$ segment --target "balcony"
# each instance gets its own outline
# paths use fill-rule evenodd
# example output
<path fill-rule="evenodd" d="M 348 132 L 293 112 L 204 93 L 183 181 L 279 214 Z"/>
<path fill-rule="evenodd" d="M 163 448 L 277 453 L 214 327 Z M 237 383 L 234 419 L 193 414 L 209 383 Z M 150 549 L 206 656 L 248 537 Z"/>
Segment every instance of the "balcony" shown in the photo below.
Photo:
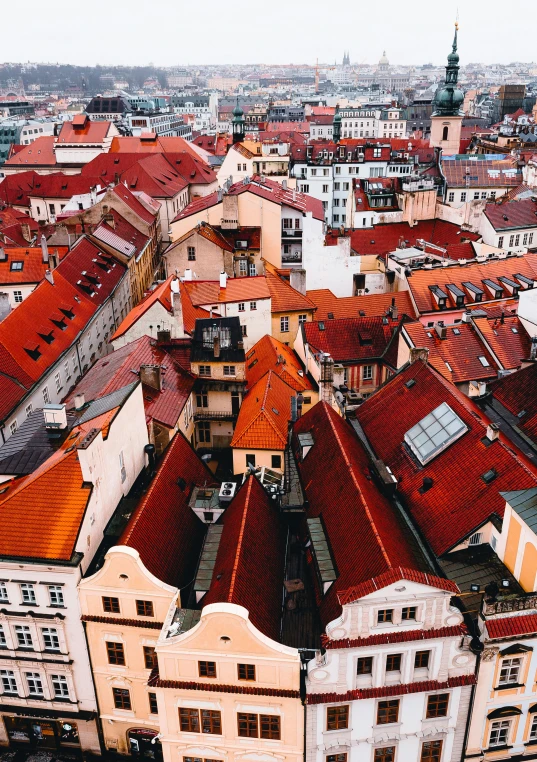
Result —
<path fill-rule="evenodd" d="M 282 238 L 289 239 L 301 239 L 303 230 L 297 229 L 282 229 Z"/>
<path fill-rule="evenodd" d="M 282 264 L 289 264 L 296 265 L 302 263 L 302 251 L 296 251 L 298 252 L 283 253 L 281 257 Z"/>
<path fill-rule="evenodd" d="M 194 417 L 195 421 L 208 421 L 212 420 L 227 421 L 235 421 L 238 416 L 238 412 L 234 413 L 230 411 L 214 411 L 203 409 L 204 410 L 199 410 L 194 413 Z"/>
<path fill-rule="evenodd" d="M 490 603 L 484 602 L 483 607 L 483 612 L 485 616 L 489 616 L 498 614 L 531 610 L 537 611 L 537 596 L 534 592 L 524 596 L 519 596 L 507 598 Z"/>

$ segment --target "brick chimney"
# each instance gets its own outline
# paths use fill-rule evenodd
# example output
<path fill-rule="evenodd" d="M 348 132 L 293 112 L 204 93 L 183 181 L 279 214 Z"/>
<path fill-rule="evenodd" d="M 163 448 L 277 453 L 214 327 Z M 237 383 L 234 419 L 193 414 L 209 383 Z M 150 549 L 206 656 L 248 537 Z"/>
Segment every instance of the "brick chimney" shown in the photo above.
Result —
<path fill-rule="evenodd" d="M 45 235 L 42 234 L 40 243 L 42 251 L 42 259 L 43 263 L 48 264 L 49 260 L 49 255 L 47 241 Z"/>
<path fill-rule="evenodd" d="M 21 224 L 21 232 L 23 237 L 27 242 L 31 242 L 32 240 L 32 235 L 30 227 L 28 223 L 25 222 Z"/>
<path fill-rule="evenodd" d="M 162 391 L 162 375 L 161 366 L 157 364 L 142 364 L 140 367 L 140 381 L 144 384 L 157 391 Z"/>

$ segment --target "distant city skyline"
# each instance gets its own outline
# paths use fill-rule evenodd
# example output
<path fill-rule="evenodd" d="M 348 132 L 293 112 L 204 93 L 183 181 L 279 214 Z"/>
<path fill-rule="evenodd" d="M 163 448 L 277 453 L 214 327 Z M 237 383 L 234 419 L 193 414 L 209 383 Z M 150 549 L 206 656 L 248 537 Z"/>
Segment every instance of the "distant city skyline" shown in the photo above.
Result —
<path fill-rule="evenodd" d="M 19 8 L 13 5 L 4 10 L 4 28 L 18 28 L 20 33 L 4 36 L 1 55 L 4 62 L 21 63 L 29 61 L 91 66 L 145 66 L 151 64 L 157 67 L 219 65 L 314 65 L 317 58 L 325 63 L 341 63 L 344 51 L 348 50 L 353 64 L 376 64 L 385 49 L 391 64 L 404 66 L 425 64 L 443 65 L 451 43 L 458 0 L 435 1 L 417 11 L 398 0 L 385 0 L 380 9 L 362 6 L 358 3 L 335 9 L 317 0 L 295 0 L 284 7 L 253 14 L 236 0 L 225 3 L 209 0 L 198 6 L 172 0 L 162 0 L 153 7 L 140 0 L 118 0 L 114 3 L 96 0 L 80 16 L 73 10 L 71 28 L 68 16 L 60 19 L 38 0 L 27 0 L 22 27 Z M 486 6 L 461 4 L 459 15 L 460 25 L 459 48 L 461 63 L 506 64 L 517 62 L 532 63 L 535 57 L 531 16 L 537 21 L 537 12 L 522 0 L 511 0 L 508 16 L 502 13 L 504 5 L 497 0 L 491 0 Z M 153 9 L 155 18 L 152 22 L 147 16 Z M 522 35 L 521 18 L 528 33 Z"/>

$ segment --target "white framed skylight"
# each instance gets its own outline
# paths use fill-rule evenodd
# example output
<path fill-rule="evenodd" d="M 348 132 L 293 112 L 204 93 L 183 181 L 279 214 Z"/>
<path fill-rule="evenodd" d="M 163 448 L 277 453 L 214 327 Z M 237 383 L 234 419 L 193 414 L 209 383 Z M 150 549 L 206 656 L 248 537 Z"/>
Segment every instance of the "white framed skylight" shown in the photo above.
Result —
<path fill-rule="evenodd" d="M 423 465 L 427 463 L 466 432 L 468 428 L 455 412 L 444 402 L 405 433 L 404 440 L 414 454 Z"/>

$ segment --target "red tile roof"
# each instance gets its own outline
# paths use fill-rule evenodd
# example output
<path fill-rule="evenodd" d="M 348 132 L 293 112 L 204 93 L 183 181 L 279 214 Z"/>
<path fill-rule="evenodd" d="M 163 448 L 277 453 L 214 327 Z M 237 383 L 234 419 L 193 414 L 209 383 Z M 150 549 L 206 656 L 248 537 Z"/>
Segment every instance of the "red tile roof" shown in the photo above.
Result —
<path fill-rule="evenodd" d="M 142 383 L 145 413 L 147 422 L 155 420 L 172 429 L 176 426 L 177 422 L 193 388 L 195 379 L 175 362 L 169 354 L 162 349 L 147 335 L 122 347 L 100 359 L 83 377 L 65 401 L 68 407 L 72 406 L 76 395 L 84 394 L 86 403 L 122 388 L 137 378 L 142 364 L 157 365 L 161 366 L 162 389 L 158 391 L 147 385 Z"/>
<path fill-rule="evenodd" d="M 537 227 L 537 199 L 533 197 L 527 199 L 513 200 L 506 203 L 491 204 L 487 204 L 484 213 L 494 229 L 498 231 L 522 229 Z"/>
<path fill-rule="evenodd" d="M 521 430 L 537 444 L 537 364 L 533 364 L 515 373 L 510 374 L 494 383 L 491 389 L 494 398 L 500 402 L 508 411 L 518 418 L 517 425 Z"/>
<path fill-rule="evenodd" d="M 279 640 L 282 605 L 282 596 L 284 575 L 285 539 L 276 508 L 255 476 L 251 475 L 244 483 L 228 507 L 223 517 L 223 530 L 217 554 L 210 588 L 202 600 L 203 606 L 215 603 L 232 603 L 245 607 L 249 612 L 250 620 L 262 633 L 275 640 Z"/>
<path fill-rule="evenodd" d="M 0 259 L 0 285 L 37 284 L 44 278 L 45 272 L 49 269 L 50 265 L 43 262 L 43 255 L 40 247 L 27 247 L 29 248 L 7 246 L 4 247 L 5 259 Z M 68 247 L 57 247 L 53 250 L 58 250 L 58 255 L 61 259 L 68 251 Z M 22 263 L 22 269 L 13 270 L 12 266 L 14 262 Z"/>
<path fill-rule="evenodd" d="M 115 136 L 112 140 L 109 153 L 172 153 L 176 154 L 186 152 L 196 159 L 200 159 L 200 153 L 193 148 L 189 142 L 178 136 L 165 137 L 159 136 L 154 140 L 149 140 L 136 136 Z"/>
<path fill-rule="evenodd" d="M 343 648 L 358 648 L 395 643 L 410 642 L 422 640 L 451 638 L 468 634 L 468 631 L 465 625 L 454 625 L 456 626 L 425 629 L 407 630 L 399 630 L 394 632 L 380 633 L 372 635 L 368 637 L 349 639 L 333 640 L 327 636 L 322 636 L 322 644 L 324 648 L 331 650 L 335 650 Z"/>
<path fill-rule="evenodd" d="M 452 688 L 476 684 L 476 676 L 472 674 L 449 678 L 445 681 L 432 680 L 387 686 L 351 690 L 344 693 L 308 693 L 307 704 L 336 703 L 357 700 L 399 696 L 416 693 L 446 690 Z"/>
<path fill-rule="evenodd" d="M 417 570 L 400 567 L 392 568 L 380 575 L 371 579 L 365 581 L 347 590 L 342 591 L 339 597 L 342 605 L 352 602 L 368 595 L 389 585 L 402 580 L 406 580 L 433 587 L 457 594 L 460 591 L 457 585 L 449 580 Z"/>
<path fill-rule="evenodd" d="M 148 490 L 139 503 L 118 543 L 136 549 L 149 572 L 167 584 L 182 588 L 190 583 L 194 577 L 205 532 L 205 527 L 188 504 L 194 486 L 211 486 L 216 484 L 213 475 L 197 455 L 182 433 L 178 432 L 168 447 Z M 183 490 L 178 482 L 183 478 L 186 484 Z"/>
<path fill-rule="evenodd" d="M 427 365 L 417 361 L 400 372 L 361 405 L 357 412 L 358 419 L 375 453 L 391 470 L 398 481 L 398 490 L 405 502 L 407 508 L 436 554 L 441 556 L 460 542 L 489 519 L 492 514 L 503 517 L 505 502 L 499 492 L 537 486 L 537 477 L 515 452 L 511 442 L 507 447 L 502 436 L 489 446 L 484 441 L 488 421 L 468 399 Z M 404 444 L 404 434 L 445 401 L 469 429 L 423 467 L 410 453 Z M 481 477 L 492 468 L 498 475 L 488 485 Z M 420 493 L 424 477 L 431 477 L 434 483 L 430 489 Z M 411 379 L 415 382 L 411 387 L 405 386 Z"/>
<path fill-rule="evenodd" d="M 335 362 L 358 361 L 383 357 L 392 343 L 397 341 L 397 329 L 400 321 L 389 318 L 387 324 L 384 323 L 385 318 L 377 317 L 358 317 L 319 321 L 306 322 L 301 326 L 306 341 L 314 351 L 327 353 L 331 355 Z"/>
<path fill-rule="evenodd" d="M 96 622 L 105 624 L 109 624 L 113 626 L 119 626 L 138 627 L 150 629 L 156 629 L 161 630 L 164 623 L 156 621 L 146 621 L 142 619 L 133 619 L 123 618 L 92 615 L 84 615 L 80 617 L 81 621 Z"/>
<path fill-rule="evenodd" d="M 64 122 L 56 141 L 59 144 L 96 144 L 103 143 L 109 134 L 114 124 L 108 121 L 93 121 L 88 117 L 84 115 L 80 115 L 81 118 L 77 121 L 76 117 L 70 122 Z"/>
<path fill-rule="evenodd" d="M 521 274 L 532 279 L 537 279 L 537 254 L 527 254 L 522 257 L 511 257 L 500 260 L 490 260 L 485 263 L 470 262 L 465 265 L 454 265 L 447 267 L 435 267 L 431 269 L 417 269 L 412 271 L 412 277 L 408 279 L 409 287 L 418 309 L 421 314 L 437 311 L 437 305 L 429 286 L 438 285 L 444 292 L 446 284 L 453 284 L 464 291 L 463 283 L 470 282 L 486 293 L 482 301 L 492 301 L 492 296 L 482 281 L 486 279 L 496 281 L 498 277 L 507 277 L 516 282 L 515 274 Z M 465 304 L 473 304 L 474 300 L 466 292 Z M 508 295 L 507 288 L 502 296 Z"/>
<path fill-rule="evenodd" d="M 253 387 L 270 369 L 292 388 L 300 392 L 314 389 L 312 382 L 304 372 L 303 366 L 295 352 L 287 345 L 268 335 L 258 341 L 246 355 L 246 376 L 248 387 Z"/>
<path fill-rule="evenodd" d="M 442 170 L 449 188 L 500 187 L 507 187 L 518 186 L 522 180 L 522 172 L 517 166 L 517 158 L 511 156 L 507 158 L 479 158 L 449 159 L 443 158 L 441 164 Z"/>
<path fill-rule="evenodd" d="M 219 281 L 209 281 L 201 280 L 183 281 L 182 285 L 188 294 L 194 306 L 209 306 L 221 303 L 227 303 L 267 299 L 271 298 L 271 293 L 269 289 L 266 276 L 254 276 L 252 277 L 228 278 L 225 289 L 221 288 Z"/>
<path fill-rule="evenodd" d="M 452 223 L 437 219 L 435 220 L 422 220 L 412 227 L 406 222 L 377 225 L 369 229 L 358 229 L 350 232 L 352 249 L 360 254 L 371 254 L 380 255 L 392 252 L 404 241 L 406 246 L 414 246 L 419 238 L 438 246 L 444 247 L 466 241 L 476 241 L 481 239 L 480 235 L 463 230 L 458 226 Z M 336 230 L 326 235 L 326 246 L 336 245 L 339 234 Z"/>
<path fill-rule="evenodd" d="M 523 360 L 529 359 L 531 347 L 531 340 L 524 326 L 518 317 L 505 315 L 502 322 L 502 318 L 473 318 L 476 328 L 488 345 L 493 354 L 499 361 L 504 369 L 508 370 L 519 369 Z"/>
<path fill-rule="evenodd" d="M 44 176 L 37 174 L 34 170 L 17 173 L 10 175 L 6 175 L 0 184 L 0 202 L 8 205 L 30 207 L 30 202 L 29 193 L 32 189 L 35 182 Z M 2 210 L 2 217 L 4 217 L 7 210 Z"/>
<path fill-rule="evenodd" d="M 151 687 L 170 688 L 176 690 L 189 690 L 204 691 L 210 693 L 224 693 L 246 695 L 263 696 L 300 699 L 300 690 L 272 688 L 248 685 L 238 685 L 226 684 L 211 682 L 162 680 L 157 674 L 152 673 L 147 684 Z"/>
<path fill-rule="evenodd" d="M 113 193 L 123 200 L 129 209 L 138 215 L 146 224 L 150 225 L 154 222 L 159 211 L 152 212 L 122 183 L 118 183 L 112 190 Z"/>
<path fill-rule="evenodd" d="M 406 333 L 414 347 L 429 349 L 429 362 L 442 376 L 452 383 L 457 384 L 473 380 L 492 379 L 497 378 L 498 366 L 489 352 L 471 325 L 466 323 L 460 323 L 455 326 L 449 326 L 445 328 L 446 338 L 440 339 L 434 328 L 428 328 L 419 322 L 405 324 L 401 330 Z M 479 358 L 480 356 L 485 357 L 490 366 L 484 367 Z"/>
<path fill-rule="evenodd" d="M 411 317 L 418 317 L 408 291 L 380 294 L 372 294 L 363 296 L 337 297 L 329 289 L 307 290 L 307 297 L 318 307 L 314 317 L 318 321 L 327 320 L 330 312 L 335 319 L 359 317 L 361 312 L 367 317 L 381 317 L 387 314 L 394 300 L 400 316 L 405 314 Z"/>
<path fill-rule="evenodd" d="M 291 399 L 297 392 L 270 369 L 258 382 L 251 387 L 243 399 L 231 444 L 231 448 L 252 449 L 259 449 L 283 451 L 287 443 L 288 424 L 291 419 Z"/>
<path fill-rule="evenodd" d="M 487 634 L 489 639 L 499 639 L 504 638 L 513 639 L 522 636 L 537 633 L 537 614 L 522 614 L 509 617 L 501 617 L 492 619 L 486 619 L 485 623 Z"/>
<path fill-rule="evenodd" d="M 319 402 L 297 421 L 293 428 L 293 442 L 301 478 L 308 502 L 307 517 L 313 518 L 321 517 L 338 573 L 337 579 L 324 596 L 318 601 L 322 620 L 325 626 L 340 615 L 342 602 L 356 599 L 361 594 L 350 590 L 363 583 L 372 584 L 371 580 L 400 567 L 417 570 L 421 568 L 407 540 L 400 517 L 396 513 L 392 504 L 378 489 L 370 477 L 368 456 L 349 424 L 324 402 Z M 299 455 L 298 434 L 312 433 L 314 444 L 303 460 Z M 329 478 L 318 478 L 326 469 L 328 463 L 330 468 Z"/>
<path fill-rule="evenodd" d="M 82 174 L 70 175 L 59 172 L 55 173 L 38 175 L 34 180 L 32 187 L 28 191 L 29 198 L 55 198 L 70 199 L 73 195 L 88 194 L 92 188 L 105 185 L 100 178 Z"/>
<path fill-rule="evenodd" d="M 260 176 L 254 175 L 249 183 L 239 182 L 231 186 L 227 191 L 228 195 L 240 195 L 247 192 L 276 204 L 288 206 L 304 213 L 311 212 L 315 219 L 324 220 L 324 211 L 321 201 L 305 194 L 297 192 L 291 189 L 284 189 L 280 183 L 265 178 L 262 184 Z M 219 204 L 217 190 L 213 193 L 193 201 L 177 215 L 173 221 L 184 219 Z"/>
<path fill-rule="evenodd" d="M 271 297 L 271 309 L 272 313 L 303 311 L 311 312 L 315 310 L 315 306 L 309 298 L 293 288 L 284 280 L 278 276 L 269 273 L 265 276 Z"/>
<path fill-rule="evenodd" d="M 37 138 L 34 142 L 24 147 L 18 152 L 5 161 L 5 167 L 18 166 L 57 166 L 56 156 L 54 150 L 54 145 L 56 141 L 56 137 L 52 136 L 42 136 Z"/>

